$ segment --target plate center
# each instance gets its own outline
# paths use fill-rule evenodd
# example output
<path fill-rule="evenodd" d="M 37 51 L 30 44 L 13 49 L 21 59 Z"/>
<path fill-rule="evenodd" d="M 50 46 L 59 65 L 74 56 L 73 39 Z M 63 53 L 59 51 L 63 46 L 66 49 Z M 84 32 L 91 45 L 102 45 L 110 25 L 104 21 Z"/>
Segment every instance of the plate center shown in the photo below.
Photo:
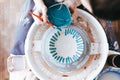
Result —
<path fill-rule="evenodd" d="M 50 36 L 49 46 L 50 54 L 52 54 L 52 57 L 56 60 L 61 63 L 68 64 L 78 61 L 83 53 L 84 49 L 84 44 L 83 40 L 81 36 L 77 31 L 73 29 L 72 29 L 67 28 L 63 29 L 52 34 L 51 38 Z"/>
<path fill-rule="evenodd" d="M 75 56 L 75 54 L 77 50 L 76 40 L 71 36 L 73 35 L 67 34 L 69 35 L 61 34 L 62 35 L 58 37 L 58 39 L 55 44 L 56 50 L 56 51 L 59 55 L 65 57 L 69 57 L 67 56 L 72 57 L 74 54 Z"/>

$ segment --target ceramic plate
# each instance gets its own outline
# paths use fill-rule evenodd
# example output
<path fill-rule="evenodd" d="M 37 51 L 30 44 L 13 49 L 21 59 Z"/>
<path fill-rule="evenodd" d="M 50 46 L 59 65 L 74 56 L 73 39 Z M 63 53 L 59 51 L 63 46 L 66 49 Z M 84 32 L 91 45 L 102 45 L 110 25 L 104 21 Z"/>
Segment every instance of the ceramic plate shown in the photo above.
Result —
<path fill-rule="evenodd" d="M 113 68 L 108 68 L 104 70 L 98 75 L 98 78 L 97 76 L 95 80 L 120 80 L 120 69 L 115 68 L 117 69 Z"/>
<path fill-rule="evenodd" d="M 35 23 L 33 23 L 28 33 L 25 43 L 25 53 L 28 64 L 33 72 L 39 79 L 44 80 L 92 80 L 100 73 L 103 68 L 107 58 L 108 52 L 108 45 L 106 36 L 104 31 L 100 23 L 91 15 L 83 10 L 78 9 L 75 11 L 75 15 L 73 17 L 72 24 L 63 28 L 60 30 L 55 29 L 52 27 L 50 27 L 46 24 L 42 24 L 38 25 Z"/>
<path fill-rule="evenodd" d="M 60 71 L 70 71 L 78 68 L 83 65 L 85 65 L 83 64 L 87 61 L 90 51 L 90 41 L 88 36 L 86 32 L 81 28 L 77 26 L 70 24 L 72 25 L 65 27 L 67 28 L 61 28 L 63 29 L 59 30 L 52 28 L 52 27 L 47 30 L 44 35 L 42 41 L 42 46 L 41 44 L 42 50 L 42 52 L 46 62 L 55 69 L 55 68 Z"/>

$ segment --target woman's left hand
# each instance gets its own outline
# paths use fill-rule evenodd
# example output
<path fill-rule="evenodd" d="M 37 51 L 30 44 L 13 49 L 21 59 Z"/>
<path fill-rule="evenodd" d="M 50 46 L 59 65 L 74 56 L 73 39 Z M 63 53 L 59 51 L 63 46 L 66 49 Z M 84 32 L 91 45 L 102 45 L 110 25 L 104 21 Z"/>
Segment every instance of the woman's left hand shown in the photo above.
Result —
<path fill-rule="evenodd" d="M 63 3 L 69 8 L 72 15 L 73 15 L 77 7 L 77 5 L 75 1 L 76 0 L 65 0 Z"/>

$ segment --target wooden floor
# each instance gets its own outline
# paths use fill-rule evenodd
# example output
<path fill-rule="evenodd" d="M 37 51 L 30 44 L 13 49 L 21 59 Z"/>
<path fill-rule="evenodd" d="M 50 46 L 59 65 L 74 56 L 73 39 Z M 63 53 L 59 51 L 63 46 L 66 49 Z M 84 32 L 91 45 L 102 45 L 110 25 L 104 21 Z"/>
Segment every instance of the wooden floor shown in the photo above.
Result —
<path fill-rule="evenodd" d="M 9 76 L 9 75 L 7 71 L 6 64 L 6 60 L 9 55 L 10 51 L 10 49 L 12 46 L 13 42 L 13 38 L 15 30 L 15 27 L 17 23 L 19 17 L 19 13 L 21 5 L 22 4 L 24 0 L 0 0 L 0 80 L 8 80 Z M 118 25 L 120 29 L 120 24 L 119 22 L 114 22 L 114 24 L 113 22 L 114 26 L 117 37 L 120 43 L 120 30 L 119 28 L 118 30 Z"/>
<path fill-rule="evenodd" d="M 120 46 L 120 19 L 119 21 L 115 21 L 113 22 L 113 26 L 115 33 L 116 36 L 119 44 Z"/>

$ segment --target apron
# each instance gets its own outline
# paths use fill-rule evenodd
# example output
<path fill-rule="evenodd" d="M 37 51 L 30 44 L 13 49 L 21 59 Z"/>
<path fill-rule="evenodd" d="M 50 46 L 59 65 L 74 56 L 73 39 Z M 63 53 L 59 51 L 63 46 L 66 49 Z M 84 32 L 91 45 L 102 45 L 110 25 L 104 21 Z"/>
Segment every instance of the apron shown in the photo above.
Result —
<path fill-rule="evenodd" d="M 14 44 L 11 50 L 11 53 L 15 55 L 24 55 L 25 54 L 24 49 L 25 40 L 28 32 L 30 28 L 34 21 L 34 20 L 30 14 L 28 12 L 29 10 L 33 10 L 35 4 L 34 4 L 33 0 L 26 0 L 23 5 L 20 14 L 21 12 L 21 17 L 20 18 L 17 26 L 16 29 L 14 40 Z M 53 0 L 44 0 L 45 5 L 48 7 L 52 5 L 58 3 Z"/>

